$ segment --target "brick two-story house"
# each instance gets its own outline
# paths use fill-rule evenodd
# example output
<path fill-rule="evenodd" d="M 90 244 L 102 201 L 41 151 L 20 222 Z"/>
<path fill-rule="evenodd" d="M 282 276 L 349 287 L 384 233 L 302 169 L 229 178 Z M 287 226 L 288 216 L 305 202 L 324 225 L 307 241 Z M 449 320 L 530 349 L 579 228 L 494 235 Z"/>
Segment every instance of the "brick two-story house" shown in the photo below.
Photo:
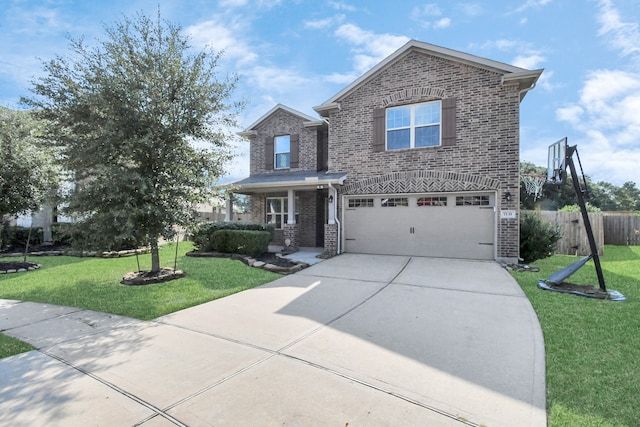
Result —
<path fill-rule="evenodd" d="M 252 221 L 273 223 L 277 230 L 276 243 L 294 246 L 317 246 L 332 254 L 344 252 L 409 255 L 478 259 L 516 260 L 519 254 L 519 106 L 527 91 L 533 88 L 543 70 L 529 70 L 417 41 L 411 41 L 320 106 L 313 107 L 321 118 L 315 118 L 279 104 L 239 134 L 250 141 L 250 176 L 235 183 L 236 192 L 250 195 L 250 216 Z"/>

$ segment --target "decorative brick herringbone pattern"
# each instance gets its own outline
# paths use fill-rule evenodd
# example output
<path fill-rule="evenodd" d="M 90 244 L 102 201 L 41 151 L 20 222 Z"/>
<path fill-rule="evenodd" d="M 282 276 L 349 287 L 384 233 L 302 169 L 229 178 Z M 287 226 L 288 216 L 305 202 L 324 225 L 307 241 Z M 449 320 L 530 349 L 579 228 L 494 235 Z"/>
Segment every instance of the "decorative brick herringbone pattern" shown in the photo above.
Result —
<path fill-rule="evenodd" d="M 500 188 L 500 182 L 492 178 L 458 172 L 430 171 L 421 171 L 396 172 L 358 181 L 345 186 L 341 189 L 341 193 L 346 195 L 369 194 L 414 193 L 439 192 L 452 192 L 469 191 L 496 190 Z"/>

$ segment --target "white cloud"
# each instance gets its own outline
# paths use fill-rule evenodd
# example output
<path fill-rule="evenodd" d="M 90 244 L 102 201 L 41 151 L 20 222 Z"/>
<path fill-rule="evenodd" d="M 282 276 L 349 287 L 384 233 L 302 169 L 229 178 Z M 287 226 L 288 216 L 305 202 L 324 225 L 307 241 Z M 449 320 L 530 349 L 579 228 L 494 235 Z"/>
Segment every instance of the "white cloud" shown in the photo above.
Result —
<path fill-rule="evenodd" d="M 573 104 L 565 107 L 558 108 L 556 111 L 556 116 L 558 120 L 567 122 L 575 126 L 579 125 L 583 119 L 584 110 L 581 106 Z"/>
<path fill-rule="evenodd" d="M 259 57 L 238 35 L 246 32 L 245 25 L 241 19 L 219 15 L 211 18 L 211 19 L 189 27 L 184 30 L 190 35 L 192 43 L 197 46 L 208 46 L 218 51 L 224 51 L 224 58 L 236 61 L 238 66 L 244 66 L 255 61 Z"/>
<path fill-rule="evenodd" d="M 220 0 L 217 4 L 221 7 L 240 7 L 245 6 L 248 2 L 248 0 Z"/>
<path fill-rule="evenodd" d="M 568 123 L 579 133 L 578 139 L 583 147 L 580 151 L 581 158 L 586 151 L 588 158 L 593 158 L 593 166 L 596 172 L 587 174 L 597 176 L 597 179 L 620 184 L 631 177 L 638 177 L 637 166 L 640 161 L 640 116 L 636 114 L 640 109 L 640 75 L 620 70 L 598 70 L 589 73 L 577 101 L 556 110 L 557 119 Z"/>
<path fill-rule="evenodd" d="M 342 10 L 346 11 L 353 12 L 357 10 L 356 7 L 355 7 L 344 2 L 334 1 L 330 1 L 329 4 L 332 7 L 337 10 Z"/>
<path fill-rule="evenodd" d="M 251 67 L 247 75 L 253 86 L 271 94 L 275 94 L 300 90 L 309 83 L 310 78 L 300 74 L 289 68 L 285 69 L 277 67 L 261 66 Z"/>
<path fill-rule="evenodd" d="M 442 11 L 438 5 L 434 3 L 430 3 L 420 7 L 414 7 L 410 15 L 411 19 L 419 23 L 425 28 L 442 29 L 449 27 L 451 24 L 451 19 L 447 17 L 440 17 L 443 15 Z"/>
<path fill-rule="evenodd" d="M 338 15 L 324 19 L 305 21 L 304 24 L 305 28 L 314 29 L 323 29 L 331 27 L 344 21 L 346 15 Z"/>
<path fill-rule="evenodd" d="M 631 180 L 640 185 L 638 170 L 640 162 L 640 114 L 640 72 L 636 71 L 640 56 L 640 38 L 637 24 L 622 21 L 621 15 L 610 0 L 599 0 L 597 14 L 600 25 L 598 34 L 610 42 L 611 47 L 619 50 L 623 58 L 629 59 L 630 63 L 620 69 L 606 69 L 592 70 L 587 73 L 575 100 L 555 110 L 557 121 L 568 124 L 575 132 L 569 135 L 571 145 L 577 145 L 585 172 L 596 181 L 604 181 L 619 185 Z"/>
<path fill-rule="evenodd" d="M 324 80 L 330 83 L 345 85 L 350 83 L 354 81 L 358 76 L 356 73 L 352 72 L 350 73 L 333 73 L 329 75 L 324 77 Z"/>
<path fill-rule="evenodd" d="M 434 3 L 430 3 L 432 4 L 427 4 L 421 7 L 417 7 L 413 9 L 412 16 L 419 18 L 427 16 L 430 17 L 434 17 L 441 16 L 442 12 L 438 5 Z"/>
<path fill-rule="evenodd" d="M 522 43 L 518 41 L 514 40 L 502 39 L 498 39 L 500 40 L 495 40 L 487 41 L 478 46 L 481 49 L 486 50 L 493 49 L 497 49 L 503 51 L 507 51 L 515 49 L 520 47 Z M 473 44 L 470 46 L 474 47 L 477 45 Z"/>
<path fill-rule="evenodd" d="M 355 53 L 354 60 L 354 71 L 358 74 L 362 74 L 391 54 L 408 41 L 408 37 L 388 34 L 377 34 L 370 31 L 364 30 L 353 24 L 343 24 L 334 32 L 337 37 L 353 46 L 352 49 Z"/>
<path fill-rule="evenodd" d="M 532 8 L 540 8 L 544 6 L 545 6 L 551 2 L 551 0 L 527 0 L 525 3 L 518 7 L 510 13 L 520 13 Z"/>
<path fill-rule="evenodd" d="M 249 6 L 253 8 L 269 9 L 277 6 L 282 3 L 282 0 L 258 0 L 253 2 L 252 6 L 250 0 L 219 0 L 217 5 L 223 8 L 229 8 L 227 9 L 239 8 Z"/>
<path fill-rule="evenodd" d="M 451 19 L 446 17 L 438 20 L 433 24 L 433 28 L 436 29 L 441 29 L 449 27 L 451 24 Z"/>
<path fill-rule="evenodd" d="M 599 3 L 600 12 L 598 18 L 600 24 L 599 35 L 603 36 L 607 36 L 610 40 L 613 47 L 620 50 L 623 56 L 634 55 L 638 61 L 640 54 L 640 33 L 638 23 L 632 22 L 623 22 L 619 12 L 614 7 L 610 0 L 600 0 Z"/>
<path fill-rule="evenodd" d="M 540 68 L 540 65 L 546 61 L 546 58 L 536 51 L 532 51 L 525 55 L 519 55 L 515 57 L 512 61 L 512 65 L 523 68 L 528 69 L 536 69 Z"/>
<path fill-rule="evenodd" d="M 537 49 L 530 43 L 517 40 L 503 39 L 497 39 L 499 40 L 487 41 L 477 47 L 483 50 L 490 50 L 497 49 L 497 50 L 510 53 L 515 52 L 516 56 L 510 62 L 512 65 L 527 69 L 540 69 L 546 60 L 546 58 L 542 49 Z M 472 48 L 477 46 L 472 45 Z"/>
<path fill-rule="evenodd" d="M 537 85 L 541 87 L 545 90 L 551 92 L 559 88 L 563 87 L 563 85 L 554 83 L 552 79 L 554 75 L 554 71 L 550 70 L 545 70 L 538 80 Z"/>
<path fill-rule="evenodd" d="M 640 164 L 640 150 L 634 149 L 630 147 L 622 147 L 617 144 L 614 138 L 606 134 L 596 131 L 591 131 L 587 133 L 569 140 L 571 145 L 577 145 L 581 161 L 585 174 L 589 175 L 594 181 L 604 181 L 617 185 L 621 185 L 625 182 L 635 180 L 636 184 L 640 184 L 640 179 L 638 179 L 638 164 Z"/>
<path fill-rule="evenodd" d="M 483 13 L 483 9 L 481 5 L 477 3 L 461 3 L 456 6 L 464 15 L 471 16 L 477 16 L 482 14 Z"/>

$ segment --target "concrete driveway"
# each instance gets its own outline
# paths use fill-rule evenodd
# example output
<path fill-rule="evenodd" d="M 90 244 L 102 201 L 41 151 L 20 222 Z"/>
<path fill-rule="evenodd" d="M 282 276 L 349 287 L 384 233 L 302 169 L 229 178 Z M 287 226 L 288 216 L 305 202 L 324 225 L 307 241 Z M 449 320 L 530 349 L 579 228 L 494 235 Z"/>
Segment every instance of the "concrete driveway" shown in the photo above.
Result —
<path fill-rule="evenodd" d="M 0 331 L 31 343 L 40 350 L 0 360 L 0 425 L 24 426 L 51 425 L 236 426 L 463 426 L 546 426 L 543 340 L 537 317 L 515 280 L 496 263 L 480 261 L 344 254 L 263 286 L 147 322 L 73 308 L 0 300 Z"/>

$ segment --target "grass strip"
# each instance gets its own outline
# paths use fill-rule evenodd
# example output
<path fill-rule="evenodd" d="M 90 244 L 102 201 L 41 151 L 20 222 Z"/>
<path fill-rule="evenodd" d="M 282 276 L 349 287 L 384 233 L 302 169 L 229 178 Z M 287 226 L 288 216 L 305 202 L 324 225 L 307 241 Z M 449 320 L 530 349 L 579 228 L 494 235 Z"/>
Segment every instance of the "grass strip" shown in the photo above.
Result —
<path fill-rule="evenodd" d="M 177 268 L 185 271 L 186 277 L 159 284 L 139 286 L 127 286 L 119 283 L 126 273 L 137 270 L 136 257 L 114 258 L 84 258 L 64 256 L 33 257 L 29 260 L 41 264 L 41 269 L 30 272 L 0 275 L 0 298 L 47 303 L 82 308 L 147 320 L 216 299 L 272 281 L 282 276 L 267 271 L 249 267 L 240 262 L 228 259 L 188 257 L 184 254 L 194 248 L 190 242 L 181 242 L 178 249 Z M 174 266 L 175 244 L 169 244 L 161 247 L 161 266 Z M 150 255 L 140 255 L 141 270 L 149 269 L 151 265 Z"/>
<path fill-rule="evenodd" d="M 8 336 L 0 333 L 0 359 L 22 353 L 30 351 L 34 349 L 32 346 L 17 339 Z"/>
<path fill-rule="evenodd" d="M 601 260 L 606 285 L 609 290 L 617 290 L 626 296 L 627 302 L 612 302 L 541 290 L 536 286 L 539 278 L 547 279 L 551 274 L 577 260 L 575 257 L 558 255 L 533 263 L 541 269 L 539 273 L 512 273 L 530 300 L 539 318 L 544 335 L 546 354 L 547 407 L 550 427 L 585 427 L 638 426 L 638 412 L 636 400 L 640 392 L 640 246 L 611 246 L 607 245 Z M 573 283 L 599 286 L 593 263 L 589 262 L 568 280 Z"/>

